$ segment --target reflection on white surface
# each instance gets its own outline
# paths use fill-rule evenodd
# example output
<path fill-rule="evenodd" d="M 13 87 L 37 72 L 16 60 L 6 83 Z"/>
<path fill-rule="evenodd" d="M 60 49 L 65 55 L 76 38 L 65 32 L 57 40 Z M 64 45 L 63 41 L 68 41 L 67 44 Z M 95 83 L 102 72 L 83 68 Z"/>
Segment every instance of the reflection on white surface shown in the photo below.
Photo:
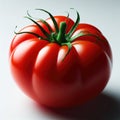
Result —
<path fill-rule="evenodd" d="M 1 12 L 0 19 L 0 119 L 3 120 L 62 120 L 68 120 L 73 118 L 73 120 L 78 119 L 74 117 L 77 116 L 81 120 L 85 119 L 88 120 L 93 120 L 97 118 L 101 118 L 101 120 L 119 120 L 120 118 L 120 104 L 120 77 L 119 73 L 120 69 L 120 46 L 119 48 L 120 42 L 119 38 L 120 16 L 119 12 L 120 10 L 120 1 L 118 0 L 115 1 L 111 0 L 93 0 L 89 2 L 86 0 L 80 0 L 76 2 L 74 1 L 69 2 L 69 0 L 63 0 L 57 1 L 53 0 L 51 3 L 49 0 L 43 0 L 45 1 L 39 0 L 34 1 L 32 0 L 23 0 L 19 1 L 13 0 L 7 1 L 9 0 L 0 0 L 0 14 Z M 30 9 L 43 8 L 51 12 L 55 15 L 57 15 L 70 10 L 68 9 L 72 7 L 76 9 L 76 10 L 80 12 L 81 22 L 84 22 L 92 24 L 99 28 L 109 41 L 111 45 L 113 53 L 113 61 L 114 59 L 112 75 L 109 82 L 107 86 L 104 91 L 105 94 L 100 96 L 93 101 L 81 107 L 76 109 L 72 109 L 62 112 L 58 110 L 57 112 L 49 110 L 45 110 L 45 108 L 39 107 L 32 101 L 23 94 L 16 85 L 10 73 L 8 61 L 9 46 L 12 39 L 14 35 L 15 25 L 22 26 L 26 25 L 26 20 L 22 17 L 26 15 L 26 11 Z M 70 18 L 71 17 L 76 19 L 76 15 L 70 14 Z M 44 16 L 43 12 L 40 17 Z M 78 113 L 81 112 L 82 114 Z"/>

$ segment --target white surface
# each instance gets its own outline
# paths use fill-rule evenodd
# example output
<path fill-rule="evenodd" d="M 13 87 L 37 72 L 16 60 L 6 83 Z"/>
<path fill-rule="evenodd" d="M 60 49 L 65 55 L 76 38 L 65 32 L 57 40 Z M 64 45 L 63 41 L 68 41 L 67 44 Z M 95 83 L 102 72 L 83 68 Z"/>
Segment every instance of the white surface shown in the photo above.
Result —
<path fill-rule="evenodd" d="M 75 1 L 65 0 L 52 0 L 54 1 L 46 0 L 18 0 L 20 1 L 14 0 L 0 0 L 0 120 L 57 120 L 67 120 L 71 119 L 76 120 L 120 120 L 120 46 L 119 48 L 120 42 L 120 1 L 118 0 L 112 1 L 114 0 L 81 0 Z M 36 8 L 43 8 L 49 11 L 54 15 L 62 14 L 66 14 L 65 11 L 70 11 L 71 17 L 75 17 L 72 12 L 68 9 L 72 7 L 79 11 L 81 18 L 81 22 L 84 22 L 92 24 L 98 27 L 104 34 L 108 39 L 110 43 L 112 48 L 114 61 L 112 74 L 109 82 L 102 94 L 97 98 L 89 103 L 79 108 L 66 110 L 63 111 L 59 110 L 55 111 L 37 105 L 30 99 L 24 95 L 21 91 L 16 85 L 10 73 L 8 60 L 9 46 L 12 39 L 14 35 L 13 31 L 14 31 L 16 24 L 20 28 L 26 24 L 26 20 L 22 17 L 26 15 L 26 10 L 33 10 Z M 40 12 L 39 15 L 46 17 L 45 13 Z"/>

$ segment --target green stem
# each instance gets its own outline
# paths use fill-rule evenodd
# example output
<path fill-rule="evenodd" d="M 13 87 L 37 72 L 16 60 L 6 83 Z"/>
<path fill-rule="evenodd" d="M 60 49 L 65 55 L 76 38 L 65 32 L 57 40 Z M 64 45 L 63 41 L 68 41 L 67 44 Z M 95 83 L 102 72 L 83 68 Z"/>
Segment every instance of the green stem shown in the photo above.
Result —
<path fill-rule="evenodd" d="M 65 33 L 66 35 L 65 31 L 66 33 L 66 23 L 65 22 L 61 22 L 60 24 L 60 28 L 58 34 L 57 33 L 57 38 L 56 38 L 59 43 L 59 44 L 64 43 L 66 42 Z"/>

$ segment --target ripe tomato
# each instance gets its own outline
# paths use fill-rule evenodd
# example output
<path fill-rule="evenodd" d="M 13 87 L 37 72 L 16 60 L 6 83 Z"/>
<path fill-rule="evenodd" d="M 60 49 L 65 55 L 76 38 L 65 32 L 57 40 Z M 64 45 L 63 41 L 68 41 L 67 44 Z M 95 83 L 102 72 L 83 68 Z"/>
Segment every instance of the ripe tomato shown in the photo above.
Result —
<path fill-rule="evenodd" d="M 38 21 L 33 20 L 31 16 L 28 14 L 27 18 L 33 22 L 34 24 L 25 27 L 19 32 L 15 36 L 11 44 L 10 49 L 10 67 L 14 78 L 16 82 L 23 91 L 30 97 L 41 104 L 51 107 L 67 107 L 76 106 L 81 104 L 93 98 L 99 94 L 105 87 L 109 79 L 111 73 L 112 63 L 112 55 L 110 46 L 108 42 L 101 32 L 95 27 L 89 24 L 79 23 L 80 17 L 77 11 L 77 18 L 75 22 L 68 17 L 62 16 L 52 16 L 48 11 L 41 9 L 37 9 L 49 14 L 50 18 L 45 20 L 41 19 Z"/>

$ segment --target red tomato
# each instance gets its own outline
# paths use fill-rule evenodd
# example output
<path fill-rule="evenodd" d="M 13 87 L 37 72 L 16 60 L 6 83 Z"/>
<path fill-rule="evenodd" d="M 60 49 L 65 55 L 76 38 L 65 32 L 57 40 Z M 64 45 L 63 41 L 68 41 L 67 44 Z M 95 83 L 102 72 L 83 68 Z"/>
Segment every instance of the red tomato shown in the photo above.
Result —
<path fill-rule="evenodd" d="M 70 107 L 79 105 L 93 98 L 98 95 L 105 87 L 109 79 L 111 73 L 112 63 L 112 55 L 110 46 L 108 42 L 101 32 L 95 27 L 91 25 L 79 23 L 80 17 L 79 19 L 79 14 L 77 11 L 77 19 L 75 22 L 68 17 L 62 16 L 52 16 L 49 12 L 42 9 L 37 9 L 45 12 L 49 14 L 50 18 L 46 20 L 41 19 L 38 21 L 34 21 L 28 13 L 28 19 L 35 23 L 24 28 L 19 32 L 17 33 L 12 42 L 10 48 L 10 67 L 14 78 L 16 82 L 23 91 L 30 97 L 34 100 L 41 104 L 51 107 Z"/>

